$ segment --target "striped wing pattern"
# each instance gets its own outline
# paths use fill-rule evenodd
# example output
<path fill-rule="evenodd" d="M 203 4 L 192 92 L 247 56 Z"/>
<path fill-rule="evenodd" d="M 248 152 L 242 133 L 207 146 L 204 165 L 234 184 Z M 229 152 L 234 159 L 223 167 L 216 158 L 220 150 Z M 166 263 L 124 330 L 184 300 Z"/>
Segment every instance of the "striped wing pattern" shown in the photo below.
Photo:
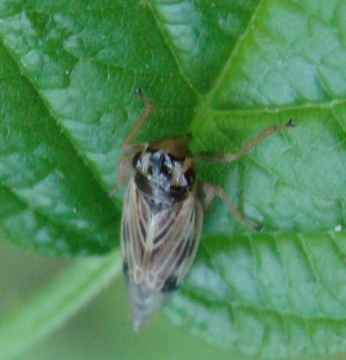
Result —
<path fill-rule="evenodd" d="M 203 215 L 201 203 L 195 196 L 190 196 L 186 200 L 176 203 L 167 209 L 154 213 L 141 194 L 136 185 L 134 179 L 131 179 L 128 186 L 124 203 L 121 233 L 121 242 L 124 261 L 128 270 L 127 275 L 129 281 L 139 285 L 144 285 L 154 291 L 169 292 L 174 291 L 182 282 L 187 275 L 197 252 L 201 234 Z"/>

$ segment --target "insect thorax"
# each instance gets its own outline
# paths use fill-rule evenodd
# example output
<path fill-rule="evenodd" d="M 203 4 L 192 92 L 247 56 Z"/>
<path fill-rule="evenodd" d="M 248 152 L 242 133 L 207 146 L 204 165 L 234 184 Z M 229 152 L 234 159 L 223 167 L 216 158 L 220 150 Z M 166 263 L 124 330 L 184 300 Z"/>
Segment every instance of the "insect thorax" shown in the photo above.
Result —
<path fill-rule="evenodd" d="M 145 151 L 139 152 L 133 157 L 133 166 L 135 170 L 135 181 L 137 186 L 146 196 L 147 200 L 155 207 L 163 208 L 170 206 L 179 201 L 184 200 L 193 193 L 195 186 L 195 170 L 193 166 L 193 158 L 189 156 L 178 158 L 167 152 L 162 150 L 153 149 L 149 146 Z"/>

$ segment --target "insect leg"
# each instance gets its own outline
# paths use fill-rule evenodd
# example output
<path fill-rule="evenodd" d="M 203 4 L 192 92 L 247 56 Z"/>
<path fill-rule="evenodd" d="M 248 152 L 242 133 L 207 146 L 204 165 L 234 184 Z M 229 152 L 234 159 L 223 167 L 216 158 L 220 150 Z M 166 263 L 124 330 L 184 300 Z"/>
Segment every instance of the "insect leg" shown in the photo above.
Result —
<path fill-rule="evenodd" d="M 238 159 L 256 145 L 263 140 L 276 132 L 286 128 L 295 126 L 291 118 L 287 123 L 277 126 L 273 126 L 268 128 L 263 131 L 257 136 L 248 142 L 239 150 L 235 153 L 223 153 L 219 152 L 215 153 L 211 152 L 202 152 L 195 155 L 196 158 L 206 160 L 224 162 L 232 162 Z M 239 220 L 245 223 L 254 230 L 259 231 L 262 227 L 262 225 L 253 222 L 246 218 L 238 208 L 234 204 L 222 187 L 206 183 L 202 183 L 202 190 L 205 196 L 204 203 L 206 208 L 214 198 L 216 196 L 217 196 L 224 200 L 232 212 L 235 217 Z"/>
<path fill-rule="evenodd" d="M 273 126 L 268 128 L 263 131 L 257 136 L 248 142 L 239 150 L 235 153 L 208 152 L 204 152 L 198 153 L 194 156 L 198 159 L 223 162 L 232 162 L 238 159 L 256 145 L 263 140 L 273 134 L 283 129 L 290 127 L 295 127 L 291 118 L 287 123 L 277 126 Z"/>
<path fill-rule="evenodd" d="M 132 164 L 132 160 L 126 156 L 122 156 L 119 161 L 118 166 L 118 173 L 117 180 L 115 186 L 108 192 L 109 196 L 114 196 L 118 190 L 124 183 L 128 182 L 131 176 L 133 171 Z"/>
<path fill-rule="evenodd" d="M 222 187 L 217 186 L 206 182 L 202 182 L 202 191 L 204 195 L 203 203 L 205 210 L 209 206 L 212 200 L 217 196 L 221 198 L 228 206 L 232 212 L 236 219 L 243 222 L 251 228 L 256 231 L 260 231 L 263 225 L 253 222 L 244 216 L 244 214 L 238 209 Z"/>
<path fill-rule="evenodd" d="M 130 144 L 131 141 L 141 128 L 150 116 L 154 108 L 153 104 L 149 99 L 144 96 L 140 88 L 136 91 L 138 95 L 142 100 L 145 106 L 145 107 L 144 111 L 135 124 L 130 132 L 126 137 L 123 144 L 123 148 L 125 152 L 135 152 L 143 150 L 147 144 L 143 143 L 135 144 Z"/>

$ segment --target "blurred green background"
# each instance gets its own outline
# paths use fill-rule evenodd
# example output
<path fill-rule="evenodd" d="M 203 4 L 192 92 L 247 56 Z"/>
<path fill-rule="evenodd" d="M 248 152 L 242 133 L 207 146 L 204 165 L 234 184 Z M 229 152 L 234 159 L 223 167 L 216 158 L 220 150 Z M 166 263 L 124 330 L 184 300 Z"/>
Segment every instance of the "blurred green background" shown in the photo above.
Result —
<path fill-rule="evenodd" d="M 163 314 L 159 314 L 153 318 L 142 332 L 134 333 L 130 327 L 130 310 L 128 305 L 125 284 L 122 275 L 64 325 L 37 344 L 24 355 L 19 356 L 17 360 L 52 359 L 66 360 L 117 359 L 190 359 L 209 359 L 213 358 L 224 359 L 230 359 L 230 353 L 225 349 L 220 349 L 206 343 L 201 339 L 173 327 Z M 0 289 L 2 296 L 0 297 L 1 317 L 12 311 L 33 294 L 43 285 L 69 265 L 70 260 L 61 260 L 51 257 L 44 257 L 16 247 L 6 242 L 0 242 Z M 233 355 L 231 359 L 239 359 Z"/>

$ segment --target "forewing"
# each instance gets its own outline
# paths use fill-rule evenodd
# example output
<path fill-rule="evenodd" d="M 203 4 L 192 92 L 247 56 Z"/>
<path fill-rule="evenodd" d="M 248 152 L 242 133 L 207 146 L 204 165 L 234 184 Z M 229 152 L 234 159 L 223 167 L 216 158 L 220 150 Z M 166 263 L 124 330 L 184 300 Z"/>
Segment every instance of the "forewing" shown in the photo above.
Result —
<path fill-rule="evenodd" d="M 126 277 L 131 281 L 137 283 L 141 282 L 144 276 L 142 268 L 142 260 L 145 252 L 146 236 L 146 228 L 150 222 L 151 214 L 143 199 L 140 195 L 139 191 L 135 183 L 133 177 L 129 182 L 125 195 L 122 214 L 121 233 L 121 245 L 123 257 L 123 266 Z"/>
<path fill-rule="evenodd" d="M 170 292 L 179 287 L 189 271 L 196 254 L 200 240 L 203 217 L 202 207 L 198 199 L 192 195 L 183 201 L 178 202 L 168 208 L 155 213 L 146 202 L 132 179 L 129 184 L 125 198 L 123 213 L 121 238 L 124 261 L 124 268 L 129 281 L 139 284 L 145 283 L 150 288 L 157 291 Z"/>

